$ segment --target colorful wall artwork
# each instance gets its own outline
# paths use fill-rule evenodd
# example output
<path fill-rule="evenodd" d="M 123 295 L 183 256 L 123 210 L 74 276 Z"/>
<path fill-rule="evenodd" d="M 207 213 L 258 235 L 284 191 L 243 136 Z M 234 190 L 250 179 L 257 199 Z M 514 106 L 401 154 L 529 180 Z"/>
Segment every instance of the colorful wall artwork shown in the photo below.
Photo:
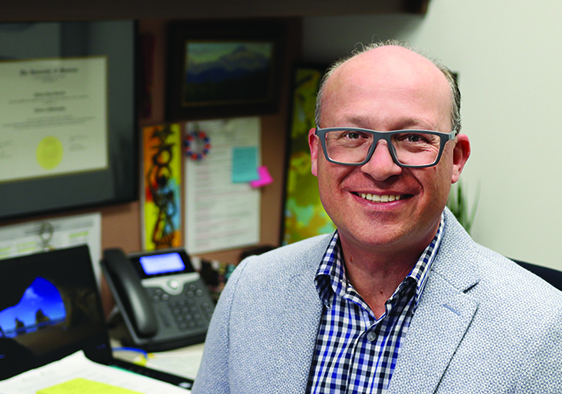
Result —
<path fill-rule="evenodd" d="M 153 250 L 181 246 L 183 238 L 181 223 L 181 191 L 182 135 L 180 123 L 147 127 L 143 128 L 143 158 L 144 162 L 143 181 L 144 186 L 142 207 L 144 223 L 143 246 L 145 250 Z"/>
<path fill-rule="evenodd" d="M 319 196 L 316 177 L 311 172 L 310 152 L 308 145 L 308 131 L 315 126 L 314 119 L 315 104 L 318 87 L 324 70 L 317 68 L 302 68 L 298 67 L 295 74 L 295 87 L 293 93 L 292 123 L 289 145 L 289 155 L 285 196 L 283 244 L 289 244 L 313 236 L 334 231 L 335 227 L 323 208 Z"/>

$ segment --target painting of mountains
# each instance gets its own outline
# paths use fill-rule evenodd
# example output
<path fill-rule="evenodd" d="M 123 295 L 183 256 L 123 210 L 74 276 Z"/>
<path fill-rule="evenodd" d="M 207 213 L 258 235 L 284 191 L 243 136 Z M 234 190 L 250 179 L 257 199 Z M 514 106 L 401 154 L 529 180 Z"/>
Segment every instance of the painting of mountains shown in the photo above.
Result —
<path fill-rule="evenodd" d="M 201 42 L 193 41 L 186 43 L 185 76 L 182 100 L 183 106 L 196 106 L 247 103 L 257 103 L 272 99 L 272 74 L 274 46 L 274 42 Z"/>

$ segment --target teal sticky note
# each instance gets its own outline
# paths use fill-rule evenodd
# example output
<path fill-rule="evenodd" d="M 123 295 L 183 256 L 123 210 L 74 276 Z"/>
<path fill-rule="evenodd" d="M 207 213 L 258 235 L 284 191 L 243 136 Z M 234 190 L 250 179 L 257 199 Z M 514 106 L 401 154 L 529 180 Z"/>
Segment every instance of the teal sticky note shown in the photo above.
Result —
<path fill-rule="evenodd" d="M 232 183 L 241 183 L 253 181 L 259 179 L 257 168 L 258 166 L 258 149 L 254 146 L 248 147 L 234 147 L 232 157 Z"/>

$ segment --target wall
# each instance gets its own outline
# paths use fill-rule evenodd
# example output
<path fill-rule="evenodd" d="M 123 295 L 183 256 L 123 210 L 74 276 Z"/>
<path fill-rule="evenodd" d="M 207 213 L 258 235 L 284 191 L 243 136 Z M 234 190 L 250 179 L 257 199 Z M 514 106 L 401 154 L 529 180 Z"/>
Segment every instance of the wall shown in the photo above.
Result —
<path fill-rule="evenodd" d="M 283 196 L 286 134 L 288 127 L 288 115 L 290 84 L 293 63 L 300 55 L 301 29 L 301 20 L 297 18 L 280 18 L 271 20 L 285 26 L 287 36 L 279 76 L 282 86 L 278 112 L 261 117 L 262 134 L 261 139 L 261 154 L 262 164 L 267 166 L 274 180 L 272 184 L 266 186 L 261 189 L 261 208 L 260 245 L 279 245 L 281 228 Z M 139 21 L 139 34 L 152 34 L 156 38 L 155 55 L 153 115 L 149 118 L 141 119 L 140 123 L 141 127 L 160 123 L 165 121 L 164 113 L 165 109 L 165 94 L 167 27 L 167 20 L 159 19 L 144 19 Z M 243 249 L 237 248 L 228 250 L 202 254 L 201 257 L 232 263 L 238 263 L 240 254 Z M 136 213 L 128 217 L 135 221 L 140 220 Z M 140 235 L 138 247 L 140 249 Z"/>
<path fill-rule="evenodd" d="M 473 152 L 461 179 L 472 203 L 480 188 L 477 212 L 472 234 L 476 241 L 508 256 L 562 270 L 562 248 L 560 224 L 562 220 L 562 211 L 557 208 L 562 189 L 560 137 L 559 117 L 562 100 L 558 95 L 562 88 L 562 22 L 562 2 L 555 0 L 520 1 L 486 0 L 431 0 L 426 16 L 404 15 L 321 17 L 306 17 L 303 26 L 303 57 L 310 62 L 328 62 L 350 51 L 356 43 L 397 37 L 425 49 L 425 53 L 440 60 L 459 74 L 459 83 L 462 95 L 463 132 L 471 138 Z"/>
<path fill-rule="evenodd" d="M 288 115 L 290 84 L 293 63 L 300 56 L 301 22 L 300 18 L 280 18 L 272 21 L 285 26 L 287 35 L 287 44 L 284 49 L 278 77 L 281 81 L 281 94 L 279 108 L 276 113 L 261 116 L 262 138 L 262 164 L 268 167 L 275 182 L 262 188 L 261 205 L 260 245 L 279 245 L 281 228 L 283 195 L 286 133 L 288 129 Z M 140 203 L 136 202 L 58 213 L 5 221 L 0 221 L 0 225 L 11 224 L 99 211 L 102 213 L 102 248 L 119 247 L 128 252 L 142 250 L 141 235 Z M 150 118 L 139 119 L 139 127 L 164 123 L 165 97 L 167 19 L 147 19 L 139 21 L 139 34 L 153 34 L 156 40 L 154 59 L 154 89 L 153 112 Z M 202 257 L 236 264 L 243 249 L 238 248 L 203 254 Z"/>
<path fill-rule="evenodd" d="M 348 52 L 356 43 L 396 37 L 426 49 L 428 54 L 441 60 L 460 75 L 459 83 L 463 94 L 463 131 L 471 138 L 473 153 L 461 179 L 472 200 L 480 187 L 478 208 L 472 235 L 479 242 L 509 256 L 556 268 L 562 269 L 562 259 L 559 224 L 562 220 L 562 212 L 556 209 L 562 183 L 557 174 L 562 160 L 557 144 L 559 100 L 558 93 L 562 87 L 562 45 L 562 24 L 558 21 L 562 11 L 562 3 L 557 0 L 538 0 L 533 2 L 490 0 L 475 0 L 468 2 L 457 0 L 431 0 L 427 15 L 372 15 L 304 18 L 303 33 L 303 57 L 308 62 L 328 62 Z M 101 208 L 103 231 L 102 247 L 120 246 L 129 251 L 140 247 L 138 203 Z M 287 125 L 282 107 L 280 116 L 264 117 L 264 122 L 280 130 Z M 276 236 L 267 235 L 267 242 Z M 295 45 L 293 55 L 299 51 Z"/>
<path fill-rule="evenodd" d="M 261 156 L 262 164 L 267 166 L 274 180 L 272 184 L 266 186 L 261 189 L 261 200 L 260 245 L 279 245 L 281 237 L 281 228 L 282 218 L 286 135 L 289 117 L 288 112 L 291 87 L 292 67 L 300 55 L 301 29 L 301 18 L 280 18 L 275 21 L 285 26 L 287 44 L 284 48 L 278 77 L 281 81 L 281 88 L 278 112 L 261 116 Z M 142 250 L 141 237 L 141 209 L 139 201 L 128 203 L 40 215 L 22 219 L 0 220 L 0 226 L 74 215 L 93 212 L 102 212 L 102 228 L 101 243 L 102 250 L 111 247 L 120 247 L 127 253 Z M 139 34 L 152 33 L 156 39 L 154 59 L 154 96 L 152 117 L 139 119 L 139 127 L 164 123 L 165 97 L 167 19 L 145 19 L 139 21 Z M 202 254 L 201 257 L 217 260 L 228 263 L 238 263 L 241 252 L 248 248 L 236 248 L 227 250 Z M 112 303 L 106 284 L 102 281 L 102 297 L 106 314 L 110 310 Z"/>

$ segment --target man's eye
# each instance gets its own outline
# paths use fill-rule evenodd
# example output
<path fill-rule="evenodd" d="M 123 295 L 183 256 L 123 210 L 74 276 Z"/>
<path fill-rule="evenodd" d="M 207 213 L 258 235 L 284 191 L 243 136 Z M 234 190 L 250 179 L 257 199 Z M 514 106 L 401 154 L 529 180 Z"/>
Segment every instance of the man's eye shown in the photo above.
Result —
<path fill-rule="evenodd" d="M 430 136 L 422 134 L 409 133 L 407 134 L 402 134 L 397 137 L 397 141 L 400 141 L 404 143 L 421 144 L 433 144 L 435 139 L 429 138 Z"/>
<path fill-rule="evenodd" d="M 353 131 L 347 131 L 342 134 L 341 137 L 342 138 L 350 140 L 369 139 L 370 137 L 370 135 L 361 132 Z"/>
<path fill-rule="evenodd" d="M 407 136 L 406 139 L 409 142 L 420 142 L 425 141 L 425 139 L 422 135 L 416 134 L 411 134 Z"/>
<path fill-rule="evenodd" d="M 349 139 L 358 139 L 360 138 L 360 134 L 356 132 L 349 132 L 345 134 L 345 137 Z"/>

